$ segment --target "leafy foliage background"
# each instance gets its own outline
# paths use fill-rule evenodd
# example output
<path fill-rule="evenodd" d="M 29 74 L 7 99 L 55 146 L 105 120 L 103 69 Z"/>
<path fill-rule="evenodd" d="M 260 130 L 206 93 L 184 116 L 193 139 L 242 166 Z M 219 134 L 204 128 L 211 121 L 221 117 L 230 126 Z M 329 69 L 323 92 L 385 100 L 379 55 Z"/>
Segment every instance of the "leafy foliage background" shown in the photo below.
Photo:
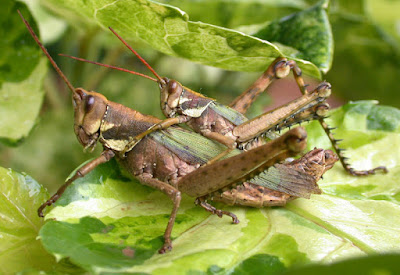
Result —
<path fill-rule="evenodd" d="M 131 55 L 105 27 L 111 26 L 130 42 L 161 75 L 175 78 L 187 86 L 227 103 L 252 83 L 273 59 L 282 54 L 295 58 L 309 78 L 325 78 L 332 84 L 335 96 L 343 96 L 342 101 L 358 99 L 376 99 L 385 104 L 399 107 L 399 35 L 394 25 L 399 15 L 393 12 L 400 4 L 396 1 L 247 1 L 166 1 L 167 6 L 150 1 L 28 1 L 30 8 L 38 24 L 38 28 L 23 3 L 5 0 L 0 21 L 2 35 L 0 61 L 0 137 L 4 144 L 0 148 L 1 166 L 27 172 L 29 176 L 6 169 L 0 171 L 1 192 L 0 219 L 2 240 L 0 255 L 1 271 L 6 273 L 24 270 L 69 273 L 94 272 L 147 272 L 160 273 L 172 270 L 183 273 L 237 273 L 264 271 L 279 273 L 294 265 L 300 267 L 307 263 L 330 263 L 347 257 L 398 251 L 399 216 L 398 155 L 400 114 L 397 109 L 379 106 L 370 101 L 349 104 L 333 113 L 330 124 L 338 126 L 337 136 L 346 138 L 342 146 L 350 149 L 348 153 L 355 165 L 370 167 L 387 164 L 392 173 L 357 180 L 345 175 L 338 165 L 327 174 L 321 185 L 325 195 L 313 197 L 310 201 L 298 200 L 283 208 L 257 210 L 237 207 L 232 210 L 239 215 L 242 224 L 234 226 L 195 207 L 190 198 L 185 198 L 174 232 L 174 252 L 161 256 L 156 254 L 170 209 L 170 202 L 164 196 L 121 175 L 115 162 L 103 166 L 69 190 L 47 217 L 58 219 L 44 223 L 36 215 L 36 209 L 49 195 L 31 176 L 53 193 L 78 164 L 99 153 L 84 154 L 72 132 L 73 120 L 69 92 L 52 70 L 47 71 L 44 59 L 17 16 L 16 9 L 20 9 L 41 35 L 52 56 L 75 85 L 103 92 L 110 100 L 122 103 L 141 112 L 161 117 L 158 88 L 151 81 L 58 57 L 60 52 L 146 72 L 146 68 Z M 330 147 L 317 124 L 308 127 L 309 146 Z M 383 262 L 387 263 L 383 269 L 390 271 L 396 269 L 395 256 L 377 260 L 376 266 Z M 253 114 L 259 114 L 268 101 L 265 95 L 253 110 Z M 40 227 L 41 241 L 35 240 Z M 192 268 L 184 268 L 189 261 Z M 284 85 L 286 79 L 277 84 Z"/>

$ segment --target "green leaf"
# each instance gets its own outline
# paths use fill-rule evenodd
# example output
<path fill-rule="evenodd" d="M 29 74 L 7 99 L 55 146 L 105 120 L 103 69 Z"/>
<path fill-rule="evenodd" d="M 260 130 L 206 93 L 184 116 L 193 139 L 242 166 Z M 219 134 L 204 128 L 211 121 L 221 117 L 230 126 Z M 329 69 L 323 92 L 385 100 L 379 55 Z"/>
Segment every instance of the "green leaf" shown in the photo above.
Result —
<path fill-rule="evenodd" d="M 23 3 L 7 0 L 3 4 L 0 14 L 0 23 L 3 27 L 0 31 L 3 31 L 0 47 L 0 112 L 0 141 L 10 145 L 15 145 L 28 135 L 36 123 L 43 99 L 43 92 L 41 88 L 41 84 L 47 71 L 45 59 L 40 57 L 40 51 L 18 15 L 17 9 L 20 9 L 23 14 L 36 30 L 36 26 Z"/>
<path fill-rule="evenodd" d="M 163 1 L 157 1 L 177 7 L 189 14 L 192 21 L 199 21 L 228 28 L 235 28 L 243 25 L 260 24 L 282 17 L 309 7 L 306 1 L 280 0 L 258 1 L 260 0 L 241 0 L 237 1 L 217 0 L 187 1 L 171 0 L 167 0 Z"/>
<path fill-rule="evenodd" d="M 317 66 L 324 73 L 328 72 L 331 67 L 333 55 L 333 39 L 331 29 L 326 10 L 327 6 L 326 1 L 321 1 L 320 3 L 306 10 L 302 11 L 272 22 L 252 35 L 274 43 L 276 42 L 288 46 L 297 50 L 293 55 L 285 54 L 300 59 L 309 60 Z M 284 49 L 281 50 L 285 53 Z"/>
<path fill-rule="evenodd" d="M 398 92 L 400 89 L 400 84 L 398 80 L 400 73 L 400 46 L 399 39 L 392 35 L 393 32 L 386 32 L 387 29 L 382 27 L 390 23 L 393 29 L 397 21 L 391 14 L 398 14 L 394 1 L 390 1 L 391 5 L 387 7 L 388 1 L 366 1 L 358 0 L 356 1 L 339 1 L 336 6 L 331 8 L 330 20 L 333 27 L 333 34 L 336 42 L 335 45 L 334 63 L 331 70 L 327 75 L 327 79 L 332 85 L 335 94 L 347 100 L 377 99 L 382 104 L 387 104 L 396 107 L 400 107 L 400 97 Z M 385 22 L 380 21 L 374 21 L 366 10 L 370 10 L 374 14 L 378 16 L 381 12 L 385 12 Z M 375 3 L 368 8 L 368 4 Z M 377 23 L 382 22 L 383 26 Z M 388 14 L 384 11 L 388 9 Z"/>
<path fill-rule="evenodd" d="M 328 265 L 311 265 L 306 267 L 300 268 L 295 269 L 282 274 L 289 275 L 306 275 L 323 274 L 327 275 L 346 274 L 398 274 L 400 270 L 398 263 L 400 259 L 400 254 L 386 254 L 384 255 L 375 255 L 342 261 Z"/>
<path fill-rule="evenodd" d="M 17 12 L 19 8 L 26 18 L 33 26 L 36 31 L 37 29 L 36 24 L 33 23 L 32 17 L 29 13 L 25 5 L 19 2 L 9 0 L 5 0 L 2 4 L 2 8 L 0 12 L 1 38 L 2 36 L 0 47 L 0 84 L 4 82 L 16 82 L 24 80 L 30 76 L 32 72 L 38 64 L 40 60 L 40 51 L 35 42 L 31 39 L 26 39 L 29 32 L 23 24 Z"/>
<path fill-rule="evenodd" d="M 43 219 L 38 217 L 37 210 L 40 205 L 47 200 L 48 194 L 42 186 L 37 183 L 34 179 L 27 175 L 18 173 L 10 169 L 0 167 L 0 253 L 0 270 L 2 274 L 15 274 L 19 272 L 22 274 L 35 274 L 48 272 L 52 274 L 69 274 L 82 273 L 82 270 L 66 260 L 57 263 L 55 257 L 48 253 L 46 251 L 37 237 L 40 229 L 43 224 Z"/>
<path fill-rule="evenodd" d="M 67 257 L 74 263 L 91 272 L 138 272 L 156 274 L 164 274 L 173 270 L 178 274 L 195 273 L 224 274 L 230 272 L 241 274 L 245 270 L 269 274 L 309 263 L 332 262 L 351 257 L 399 251 L 400 188 L 397 181 L 400 170 L 400 157 L 396 149 L 400 144 L 400 135 L 398 110 L 376 105 L 375 102 L 366 101 L 357 103 L 351 103 L 333 112 L 329 124 L 343 128 L 337 131 L 337 137 L 349 139 L 342 144 L 348 148 L 347 154 L 356 168 L 370 168 L 380 165 L 386 165 L 390 173 L 358 178 L 347 175 L 339 164 L 325 174 L 319 184 L 324 193 L 320 195 L 313 195 L 310 200 L 298 199 L 291 202 L 285 207 L 258 209 L 217 205 L 236 214 L 241 222 L 235 226 L 225 217 L 221 219 L 194 205 L 193 199 L 184 195 L 172 234 L 174 249 L 169 253 L 160 256 L 157 251 L 163 243 L 162 236 L 168 220 L 172 205 L 171 201 L 161 193 L 121 175 L 115 162 L 102 165 L 67 189 L 62 198 L 46 217 L 48 221 L 39 232 L 44 248 L 61 258 Z M 325 139 L 318 131 L 319 124 L 311 124 L 308 128 L 310 146 L 324 147 Z"/>
<path fill-rule="evenodd" d="M 260 270 L 264 270 L 263 274 L 273 274 L 280 273 L 286 269 L 278 257 L 265 254 L 257 254 L 252 256 L 245 260 L 237 266 L 232 274 L 257 274 Z"/>
<path fill-rule="evenodd" d="M 28 135 L 37 122 L 39 113 L 42 103 L 44 94 L 41 87 L 41 83 L 47 71 L 46 60 L 43 58 L 36 68 L 28 78 L 23 81 L 16 83 L 8 82 L 4 82 L 0 91 L 1 95 L 0 102 L 0 116 L 7 119 L 0 120 L 0 140 L 6 144 L 11 145 L 16 145 L 28 136 Z M 18 128 L 14 126 L 18 124 Z"/>
<path fill-rule="evenodd" d="M 42 202 L 44 202 L 48 195 L 46 191 L 35 181 L 31 177 L 0 167 L 0 245 L 0 269 L 2 274 L 11 274 L 29 268 L 44 269 L 48 269 L 55 263 L 54 258 L 45 251 L 40 242 L 36 239 L 40 228 L 44 221 L 38 217 L 36 210 Z"/>
<path fill-rule="evenodd" d="M 189 20 L 189 15 L 183 11 L 172 6 L 144 0 L 126 1 L 115 1 L 109 0 L 98 2 L 77 1 L 67 0 L 59 1 L 47 0 L 48 5 L 73 21 L 78 17 L 77 21 L 86 20 L 93 21 L 105 28 L 110 26 L 128 41 L 137 37 L 143 40 L 155 49 L 167 54 L 188 59 L 194 62 L 236 71 L 264 71 L 275 58 L 284 54 L 278 47 L 265 40 L 259 39 L 234 30 L 221 27 L 201 22 L 196 22 Z M 305 73 L 320 79 L 320 73 L 317 67 L 308 61 L 298 59 L 298 63 Z M 70 12 L 75 14 L 69 17 Z"/>

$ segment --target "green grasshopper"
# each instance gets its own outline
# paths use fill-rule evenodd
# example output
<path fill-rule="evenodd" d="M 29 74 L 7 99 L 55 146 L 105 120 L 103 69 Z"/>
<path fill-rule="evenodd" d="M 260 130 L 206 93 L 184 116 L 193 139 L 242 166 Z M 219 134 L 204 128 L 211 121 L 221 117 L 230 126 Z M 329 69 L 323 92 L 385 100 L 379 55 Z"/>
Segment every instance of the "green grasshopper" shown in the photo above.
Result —
<path fill-rule="evenodd" d="M 296 161 L 280 164 L 276 164 L 305 150 L 307 133 L 300 127 L 295 128 L 270 142 L 255 149 L 244 152 L 235 149 L 229 157 L 208 165 L 202 165 L 221 151 L 220 145 L 195 133 L 173 126 L 165 130 L 154 132 L 142 138 L 135 147 L 126 152 L 126 157 L 120 157 L 119 152 L 124 149 L 132 137 L 136 136 L 160 122 L 157 118 L 143 114 L 117 103 L 109 101 L 102 94 L 74 87 L 69 81 L 43 46 L 27 21 L 19 14 L 32 36 L 71 91 L 74 105 L 74 131 L 81 145 L 86 149 L 93 149 L 99 141 L 104 149 L 100 156 L 80 167 L 57 191 L 53 196 L 39 207 L 38 216 L 43 217 L 43 210 L 57 201 L 63 194 L 67 187 L 77 179 L 86 175 L 97 166 L 115 157 L 123 167 L 143 184 L 159 190 L 168 196 L 173 201 L 173 208 L 164 235 L 164 243 L 159 252 L 164 253 L 172 249 L 171 234 L 181 199 L 181 192 L 196 198 L 196 203 L 208 211 L 221 217 L 225 215 L 230 216 L 235 224 L 239 222 L 234 213 L 217 209 L 208 203 L 207 199 L 220 201 L 225 203 L 242 205 L 246 204 L 253 207 L 273 205 L 283 205 L 288 201 L 298 197 L 309 197 L 313 193 L 322 193 L 316 183 L 321 177 L 337 160 L 336 156 L 329 150 L 315 149 Z M 193 143 L 200 145 L 201 149 L 193 148 Z"/>
<path fill-rule="evenodd" d="M 161 108 L 164 114 L 168 118 L 150 128 L 146 131 L 131 139 L 125 148 L 121 151 L 122 155 L 133 148 L 144 136 L 157 130 L 166 128 L 175 124 L 186 123 L 195 131 L 226 146 L 228 149 L 218 155 L 208 162 L 209 164 L 228 154 L 235 148 L 253 148 L 263 143 L 257 138 L 261 135 L 266 135 L 270 138 L 274 138 L 273 132 L 281 130 L 292 125 L 313 119 L 317 119 L 328 136 L 345 170 L 355 176 L 374 174 L 378 169 L 387 172 L 386 167 L 380 166 L 366 171 L 358 171 L 352 168 L 343 154 L 343 150 L 338 145 L 341 140 L 335 139 L 330 131 L 335 128 L 330 128 L 324 120 L 329 109 L 326 99 L 331 95 L 331 87 L 329 83 L 323 81 L 314 91 L 308 92 L 304 83 L 301 70 L 294 61 L 289 61 L 285 58 L 277 58 L 262 75 L 240 96 L 234 100 L 230 107 L 220 104 L 213 99 L 208 98 L 185 87 L 175 80 L 160 77 L 150 65 L 121 37 L 111 28 L 110 29 L 142 62 L 154 75 L 157 79 L 145 76 L 158 83 L 161 93 Z M 251 104 L 270 84 L 273 80 L 288 76 L 291 70 L 303 95 L 285 105 L 263 114 L 250 120 L 243 116 Z M 75 57 L 64 55 L 71 58 L 143 76 L 139 73 Z"/>

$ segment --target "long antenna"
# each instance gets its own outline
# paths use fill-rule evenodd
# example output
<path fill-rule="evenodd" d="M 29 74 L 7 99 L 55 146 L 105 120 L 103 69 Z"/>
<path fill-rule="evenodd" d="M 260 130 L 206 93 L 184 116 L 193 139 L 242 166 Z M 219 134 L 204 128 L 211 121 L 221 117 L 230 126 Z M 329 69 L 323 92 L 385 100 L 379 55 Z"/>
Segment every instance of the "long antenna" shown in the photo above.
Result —
<path fill-rule="evenodd" d="M 73 85 L 71 84 L 67 78 L 63 73 L 56 63 L 52 58 L 46 49 L 42 44 L 30 25 L 25 19 L 19 10 L 17 10 L 20 16 L 30 33 L 33 38 L 39 46 L 50 61 L 54 68 L 67 85 L 74 94 L 75 94 L 75 89 Z"/>
<path fill-rule="evenodd" d="M 89 63 L 117 70 L 140 76 L 151 80 L 155 82 L 157 82 L 157 79 L 154 78 L 147 75 L 143 74 L 133 71 L 118 67 L 101 63 L 93 61 L 68 55 L 64 54 L 60 54 L 58 55 L 74 59 L 80 61 Z"/>
<path fill-rule="evenodd" d="M 121 37 L 110 27 L 109 28 L 119 39 L 130 51 L 138 57 L 141 61 L 154 75 L 159 81 L 163 83 L 164 81 L 155 71 L 138 53 Z"/>

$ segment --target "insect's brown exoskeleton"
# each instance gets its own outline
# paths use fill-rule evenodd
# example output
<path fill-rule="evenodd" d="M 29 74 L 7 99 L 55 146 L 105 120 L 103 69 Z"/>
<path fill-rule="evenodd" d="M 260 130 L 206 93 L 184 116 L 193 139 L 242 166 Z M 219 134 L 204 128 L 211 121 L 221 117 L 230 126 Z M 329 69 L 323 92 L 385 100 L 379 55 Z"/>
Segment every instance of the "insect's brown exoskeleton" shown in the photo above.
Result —
<path fill-rule="evenodd" d="M 268 68 L 251 86 L 232 102 L 230 107 L 220 104 L 213 99 L 204 96 L 185 87 L 175 80 L 159 76 L 144 59 L 111 28 L 109 29 L 150 69 L 157 79 L 151 79 L 158 82 L 161 94 L 161 109 L 167 118 L 131 140 L 121 153 L 123 154 L 133 148 L 140 139 L 154 131 L 166 128 L 174 124 L 185 123 L 195 131 L 210 139 L 217 141 L 225 145 L 227 149 L 208 162 L 209 164 L 226 155 L 235 148 L 250 149 L 264 143 L 264 139 L 259 139 L 260 136 L 266 136 L 270 138 L 276 137 L 275 132 L 305 121 L 318 120 L 329 138 L 345 170 L 351 174 L 356 176 L 373 174 L 379 170 L 387 172 L 386 168 L 382 166 L 368 170 L 358 171 L 352 168 L 343 154 L 344 150 L 338 147 L 340 140 L 334 138 L 329 127 L 324 120 L 329 109 L 326 99 L 331 95 L 331 87 L 329 83 L 323 82 L 312 91 L 307 91 L 300 69 L 294 61 L 283 58 L 277 58 Z M 291 70 L 302 95 L 291 102 L 249 120 L 243 115 L 254 101 L 271 83 L 275 79 L 283 78 L 289 75 Z M 68 56 L 75 59 L 129 72 L 134 74 L 138 73 L 111 66 L 74 57 Z"/>
<path fill-rule="evenodd" d="M 174 203 L 164 236 L 164 243 L 159 252 L 164 253 L 172 249 L 171 233 L 180 204 L 182 192 L 196 198 L 196 203 L 208 211 L 221 217 L 228 214 L 235 224 L 239 222 L 233 213 L 217 209 L 207 202 L 207 198 L 224 202 L 228 204 L 247 205 L 255 207 L 274 205 L 283 205 L 288 201 L 298 197 L 309 198 L 311 194 L 321 193 L 316 182 L 338 160 L 331 150 L 315 149 L 295 162 L 278 164 L 288 158 L 297 155 L 305 149 L 307 133 L 302 127 L 292 129 L 281 136 L 266 144 L 245 152 L 234 150 L 232 156 L 209 165 L 200 166 L 222 151 L 218 143 L 214 143 L 198 134 L 174 126 L 162 131 L 156 131 L 143 137 L 134 147 L 126 151 L 126 157 L 120 157 L 120 152 L 126 148 L 132 138 L 139 135 L 160 122 L 157 118 L 143 114 L 117 103 L 109 101 L 106 97 L 96 92 L 74 87 L 62 72 L 41 43 L 26 20 L 20 15 L 32 36 L 48 58 L 55 69 L 71 90 L 74 106 L 74 131 L 83 148 L 92 149 L 99 141 L 104 149 L 100 156 L 80 167 L 58 190 L 52 197 L 39 207 L 38 214 L 43 217 L 43 210 L 57 201 L 69 185 L 77 179 L 86 175 L 97 166 L 115 157 L 123 167 L 143 184 L 155 188 L 167 195 Z M 202 146 L 202 151 L 193 146 Z"/>

